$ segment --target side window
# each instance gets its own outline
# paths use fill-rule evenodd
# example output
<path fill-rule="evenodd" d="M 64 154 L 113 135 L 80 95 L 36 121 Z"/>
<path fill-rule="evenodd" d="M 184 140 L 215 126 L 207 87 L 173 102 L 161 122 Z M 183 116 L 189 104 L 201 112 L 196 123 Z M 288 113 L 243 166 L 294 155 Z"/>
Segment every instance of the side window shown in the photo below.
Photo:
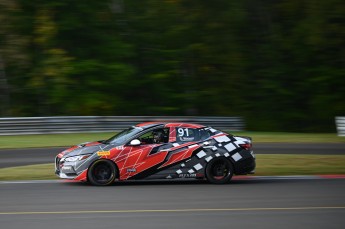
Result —
<path fill-rule="evenodd" d="M 143 144 L 153 144 L 153 140 L 152 131 L 150 131 L 140 136 L 139 139 L 142 145 Z"/>
<path fill-rule="evenodd" d="M 199 129 L 200 139 L 200 140 L 204 140 L 210 137 L 211 135 L 212 134 L 208 131 L 204 129 Z"/>
<path fill-rule="evenodd" d="M 189 128 L 185 128 L 180 127 L 176 128 L 176 138 L 177 142 L 181 142 L 198 141 L 200 139 L 196 129 Z"/>
<path fill-rule="evenodd" d="M 168 128 L 159 128 L 161 129 L 157 129 L 149 131 L 138 137 L 141 142 L 141 144 L 155 144 L 166 143 L 168 142 L 169 130 Z"/>

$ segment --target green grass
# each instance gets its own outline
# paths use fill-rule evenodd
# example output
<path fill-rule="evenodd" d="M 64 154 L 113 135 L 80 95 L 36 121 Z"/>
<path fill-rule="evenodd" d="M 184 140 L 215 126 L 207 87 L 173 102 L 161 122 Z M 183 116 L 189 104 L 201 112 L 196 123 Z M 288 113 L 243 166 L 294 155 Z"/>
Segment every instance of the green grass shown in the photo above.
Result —
<path fill-rule="evenodd" d="M 78 133 L 76 134 L 58 134 L 36 135 L 29 135 L 7 136 L 0 136 L 0 149 L 18 148 L 39 147 L 45 147 L 68 146 L 78 144 L 83 142 L 107 139 L 115 133 Z M 291 133 L 269 132 L 232 132 L 233 134 L 238 135 L 249 136 L 253 138 L 254 143 L 267 142 L 275 142 L 312 143 L 322 142 L 323 143 L 345 143 L 345 137 L 339 137 L 334 133 L 309 133 Z"/>
<path fill-rule="evenodd" d="M 0 149 L 18 148 L 39 147 L 46 147 L 69 146 L 74 145 L 85 142 L 101 140 L 110 138 L 115 133 L 77 133 L 75 134 L 56 134 L 36 135 L 32 135 L 0 136 Z"/>
<path fill-rule="evenodd" d="M 39 180 L 56 179 L 58 178 L 54 173 L 55 170 L 53 162 L 48 164 L 43 164 L 24 166 L 5 168 L 0 169 L 0 180 L 4 181 L 5 180 Z"/>
<path fill-rule="evenodd" d="M 264 176 L 283 175 L 308 175 L 331 174 L 345 174 L 345 155 L 262 155 L 257 155 L 256 163 L 257 162 L 256 175 Z M 0 169 L 0 180 L 36 180 L 57 179 L 54 173 L 54 164 L 46 164 L 25 166 L 6 168 Z"/>
<path fill-rule="evenodd" d="M 257 164 L 256 169 L 256 175 L 306 175 L 329 174 L 345 174 L 345 155 L 297 155 L 265 154 L 258 154 L 256 160 Z"/>
<path fill-rule="evenodd" d="M 319 143 L 345 143 L 345 137 L 340 137 L 335 133 L 296 133 L 274 132 L 253 132 L 247 131 L 249 132 L 233 132 L 234 135 L 237 135 L 242 136 L 240 135 L 248 136 L 252 137 L 254 144 L 255 142 L 266 143 Z"/>

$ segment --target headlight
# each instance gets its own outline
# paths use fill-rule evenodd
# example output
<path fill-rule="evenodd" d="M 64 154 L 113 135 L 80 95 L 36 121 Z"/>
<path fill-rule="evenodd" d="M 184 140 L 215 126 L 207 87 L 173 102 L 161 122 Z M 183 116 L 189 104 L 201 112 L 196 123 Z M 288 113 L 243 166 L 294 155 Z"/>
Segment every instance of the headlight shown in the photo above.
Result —
<path fill-rule="evenodd" d="M 83 160 L 91 156 L 91 154 L 87 155 L 80 155 L 76 156 L 68 157 L 64 160 L 67 162 L 72 162 Z"/>

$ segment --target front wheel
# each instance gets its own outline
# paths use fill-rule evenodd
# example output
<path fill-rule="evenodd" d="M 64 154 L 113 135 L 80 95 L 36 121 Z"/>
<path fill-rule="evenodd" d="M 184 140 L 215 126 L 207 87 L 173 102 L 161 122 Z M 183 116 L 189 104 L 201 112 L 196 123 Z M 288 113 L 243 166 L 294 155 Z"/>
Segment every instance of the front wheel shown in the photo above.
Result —
<path fill-rule="evenodd" d="M 207 166 L 206 169 L 206 177 L 208 181 L 214 184 L 223 184 L 228 183 L 231 179 L 233 175 L 233 166 L 232 164 L 227 158 L 223 157 L 213 159 Z"/>
<path fill-rule="evenodd" d="M 88 180 L 91 184 L 99 186 L 104 186 L 109 185 L 114 182 L 114 181 L 116 177 L 116 170 L 115 166 L 113 162 L 108 160 L 98 160 L 93 163 L 88 170 Z"/>

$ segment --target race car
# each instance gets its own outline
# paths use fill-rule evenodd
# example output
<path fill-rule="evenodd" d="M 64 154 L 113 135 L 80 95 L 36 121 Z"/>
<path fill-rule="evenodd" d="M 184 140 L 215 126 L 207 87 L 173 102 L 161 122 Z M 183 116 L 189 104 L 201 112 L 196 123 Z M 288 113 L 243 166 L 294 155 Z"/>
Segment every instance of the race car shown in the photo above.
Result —
<path fill-rule="evenodd" d="M 94 185 L 103 186 L 119 181 L 147 179 L 173 179 L 177 178 L 184 179 L 206 179 L 210 182 L 216 184 L 228 183 L 234 175 L 253 174 L 256 166 L 255 157 L 252 148 L 252 139 L 248 137 L 241 137 L 232 135 L 213 128 L 197 124 L 185 123 L 146 122 L 128 128 L 108 139 L 80 144 L 65 150 L 57 155 L 55 159 L 55 173 L 61 178 L 87 182 Z"/>

